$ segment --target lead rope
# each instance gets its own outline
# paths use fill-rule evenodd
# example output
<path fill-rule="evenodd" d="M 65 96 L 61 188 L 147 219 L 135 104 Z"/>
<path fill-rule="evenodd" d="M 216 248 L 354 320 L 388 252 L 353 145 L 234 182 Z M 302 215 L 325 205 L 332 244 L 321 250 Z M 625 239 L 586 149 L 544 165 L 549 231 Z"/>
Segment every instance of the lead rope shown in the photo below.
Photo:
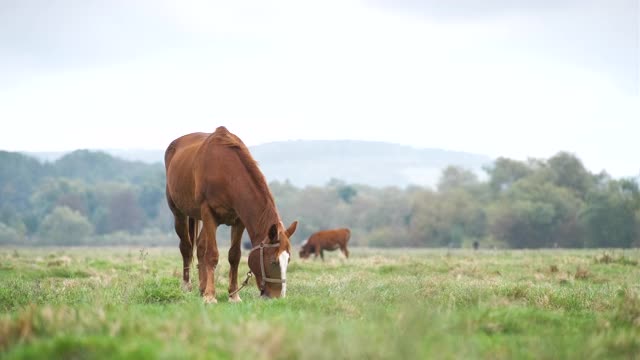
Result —
<path fill-rule="evenodd" d="M 241 290 L 247 285 L 250 279 L 253 275 L 251 271 L 250 270 L 247 274 L 246 278 L 242 283 L 240 287 L 231 293 L 230 292 L 229 297 L 231 297 L 238 293 Z"/>

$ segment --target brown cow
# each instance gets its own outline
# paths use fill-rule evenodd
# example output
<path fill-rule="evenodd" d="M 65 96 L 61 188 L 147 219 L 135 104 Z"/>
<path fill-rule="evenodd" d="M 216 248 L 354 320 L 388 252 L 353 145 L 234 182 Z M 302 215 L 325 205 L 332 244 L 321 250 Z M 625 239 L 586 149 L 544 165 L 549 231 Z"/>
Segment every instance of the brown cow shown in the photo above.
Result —
<path fill-rule="evenodd" d="M 347 244 L 350 238 L 350 230 L 346 228 L 341 228 L 339 229 L 326 230 L 317 232 L 311 235 L 307 241 L 303 243 L 299 254 L 301 258 L 308 258 L 313 253 L 315 253 L 315 259 L 319 254 L 324 261 L 323 250 L 333 251 L 339 248 L 347 259 L 350 253 L 347 248 Z"/>
<path fill-rule="evenodd" d="M 294 221 L 287 230 L 282 223 L 273 198 L 263 175 L 243 142 L 224 127 L 218 127 L 214 133 L 194 133 L 183 136 L 173 141 L 165 151 L 166 183 L 166 193 L 169 206 L 174 216 L 176 232 L 180 239 L 180 249 L 184 264 L 183 279 L 185 288 L 190 288 L 189 271 L 195 245 L 197 250 L 200 291 L 206 303 L 216 303 L 214 271 L 218 263 L 219 255 L 216 239 L 216 228 L 222 224 L 231 225 L 231 245 L 228 256 L 230 265 L 229 280 L 230 301 L 240 301 L 237 291 L 238 266 L 241 256 L 241 239 L 243 231 L 247 230 L 253 246 L 248 258 L 249 267 L 255 276 L 262 296 L 271 297 L 286 296 L 286 271 L 290 256 L 290 239 L 298 224 Z M 198 235 L 197 226 L 200 220 L 204 226 Z"/>

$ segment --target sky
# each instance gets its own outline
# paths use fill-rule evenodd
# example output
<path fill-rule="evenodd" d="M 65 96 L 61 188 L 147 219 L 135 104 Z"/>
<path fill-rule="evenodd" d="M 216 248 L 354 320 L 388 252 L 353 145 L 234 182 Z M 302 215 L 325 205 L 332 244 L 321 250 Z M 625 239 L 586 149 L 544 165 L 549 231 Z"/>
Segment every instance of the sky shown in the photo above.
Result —
<path fill-rule="evenodd" d="M 222 124 L 250 145 L 298 139 L 348 139 L 382 141 L 424 148 L 437 148 L 519 159 L 549 157 L 562 150 L 577 154 L 592 172 L 605 170 L 616 177 L 640 174 L 640 0 L 348 0 L 216 1 L 194 0 L 4 0 L 0 4 L 0 149 L 15 151 L 59 151 L 79 149 L 164 149 L 177 136 L 196 131 L 210 132 Z"/>

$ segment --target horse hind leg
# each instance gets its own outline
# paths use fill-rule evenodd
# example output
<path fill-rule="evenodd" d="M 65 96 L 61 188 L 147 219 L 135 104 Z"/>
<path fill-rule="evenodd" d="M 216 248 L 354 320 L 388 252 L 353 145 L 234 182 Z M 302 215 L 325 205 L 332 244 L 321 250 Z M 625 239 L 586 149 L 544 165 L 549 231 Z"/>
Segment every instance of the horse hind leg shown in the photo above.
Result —
<path fill-rule="evenodd" d="M 241 257 L 241 241 L 243 232 L 245 228 L 242 223 L 237 223 L 231 227 L 231 246 L 228 255 L 228 260 L 230 265 L 229 280 L 229 294 L 235 292 L 238 288 L 238 268 Z M 237 293 L 232 296 L 230 295 L 229 300 L 231 302 L 240 302 L 241 299 L 238 293 Z"/>
<path fill-rule="evenodd" d="M 219 255 L 216 239 L 216 234 L 217 224 L 212 211 L 208 204 L 201 205 L 202 229 L 198 237 L 197 244 L 197 251 L 200 286 L 200 291 L 205 303 L 217 303 L 215 288 L 215 269 L 218 265 Z"/>

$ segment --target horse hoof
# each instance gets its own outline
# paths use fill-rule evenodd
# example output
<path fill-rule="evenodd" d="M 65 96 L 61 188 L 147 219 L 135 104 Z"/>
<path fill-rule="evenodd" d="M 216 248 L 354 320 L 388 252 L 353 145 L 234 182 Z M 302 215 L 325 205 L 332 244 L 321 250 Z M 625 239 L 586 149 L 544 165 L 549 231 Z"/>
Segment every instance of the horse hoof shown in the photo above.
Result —
<path fill-rule="evenodd" d="M 232 303 L 238 303 L 242 302 L 242 301 L 238 294 L 234 294 L 236 295 L 229 297 L 229 302 Z"/>
<path fill-rule="evenodd" d="M 183 282 L 182 286 L 182 290 L 185 292 L 191 292 L 192 288 L 192 286 L 190 282 Z"/>
<path fill-rule="evenodd" d="M 217 299 L 213 296 L 204 296 L 204 303 L 207 304 L 217 304 Z"/>

